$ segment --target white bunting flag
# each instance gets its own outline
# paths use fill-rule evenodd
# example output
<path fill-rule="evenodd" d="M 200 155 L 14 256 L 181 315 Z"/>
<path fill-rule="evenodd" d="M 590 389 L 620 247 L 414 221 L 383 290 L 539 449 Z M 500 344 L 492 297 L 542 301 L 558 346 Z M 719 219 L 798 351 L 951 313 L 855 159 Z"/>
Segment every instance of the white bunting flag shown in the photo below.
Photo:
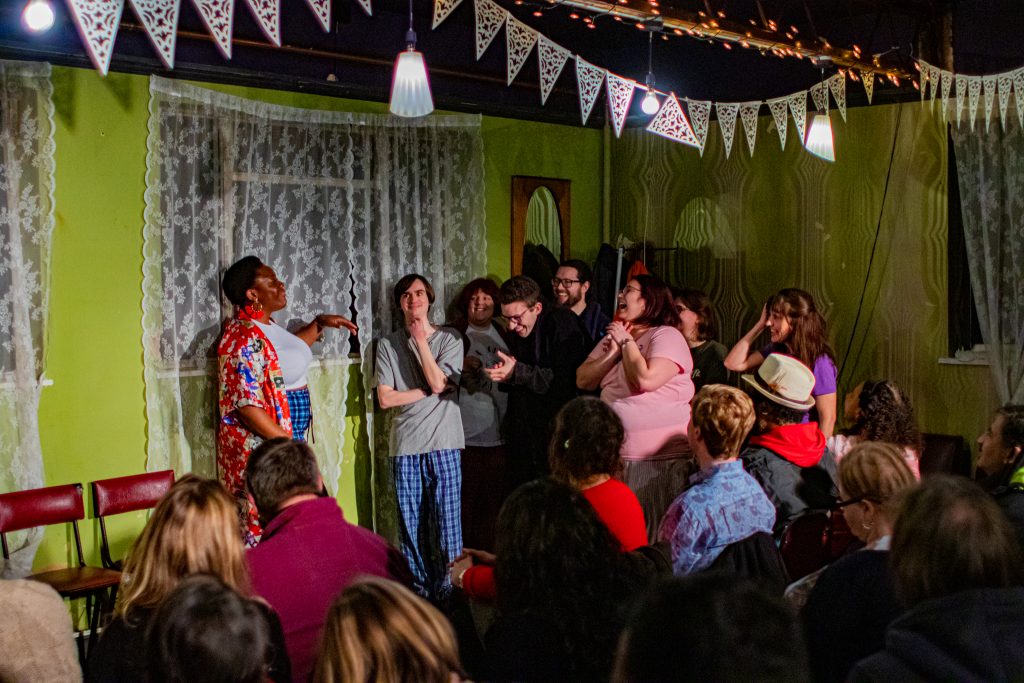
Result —
<path fill-rule="evenodd" d="M 509 13 L 506 19 L 506 34 L 508 69 L 507 85 L 510 85 L 518 74 L 526 60 L 529 56 L 538 40 L 538 33 L 531 28 L 516 19 Z"/>
<path fill-rule="evenodd" d="M 997 84 L 997 77 L 993 75 L 982 76 L 984 95 L 985 129 L 989 131 L 995 99 Z"/>
<path fill-rule="evenodd" d="M 923 61 L 919 60 L 917 65 L 919 73 L 918 86 L 919 93 L 922 103 L 926 97 L 926 93 L 929 77 L 928 64 Z"/>
<path fill-rule="evenodd" d="M 967 88 L 967 82 L 964 76 L 960 76 L 955 78 L 956 119 L 958 127 L 961 125 L 962 121 L 964 107 Z"/>
<path fill-rule="evenodd" d="M 616 137 L 620 137 L 631 102 L 636 84 L 633 80 L 622 78 L 610 72 L 606 72 L 606 80 L 607 98 L 613 126 Z"/>
<path fill-rule="evenodd" d="M 368 16 L 373 16 L 372 6 L 371 1 L 373 0 L 358 0 L 360 5 L 364 11 Z"/>
<path fill-rule="evenodd" d="M 998 88 L 1000 117 L 1001 125 L 1004 131 L 1006 126 L 1006 116 L 1010 97 L 1013 86 L 1013 80 L 1011 72 L 998 75 Z"/>
<path fill-rule="evenodd" d="M 948 109 L 950 105 L 950 92 L 953 80 L 953 74 L 946 70 L 941 70 L 941 88 L 942 110 L 944 117 L 948 117 Z"/>
<path fill-rule="evenodd" d="M 434 0 L 434 9 L 432 29 L 436 29 L 451 13 L 463 0 Z"/>
<path fill-rule="evenodd" d="M 142 24 L 148 37 L 156 50 L 161 61 L 167 69 L 173 69 L 179 11 L 181 0 L 128 0 Z"/>
<path fill-rule="evenodd" d="M 701 146 L 674 93 L 671 93 L 665 100 L 660 110 L 647 127 L 648 131 L 678 142 L 696 147 Z"/>
<path fill-rule="evenodd" d="M 490 0 L 475 0 L 476 38 L 476 60 L 480 59 L 506 20 L 507 12 Z"/>
<path fill-rule="evenodd" d="M 736 120 L 740 105 L 737 103 L 716 103 L 715 107 L 719 125 L 725 147 L 725 155 L 728 160 L 731 153 L 731 148 L 734 140 Z"/>
<path fill-rule="evenodd" d="M 767 104 L 773 116 L 779 136 L 782 149 L 785 149 L 787 134 L 789 99 L 788 97 L 782 97 L 771 100 L 767 100 Z"/>
<path fill-rule="evenodd" d="M 803 145 L 805 140 L 807 119 L 807 90 L 792 94 L 788 98 L 789 108 L 799 133 L 800 144 Z"/>
<path fill-rule="evenodd" d="M 808 91 L 815 107 L 816 111 L 827 113 L 829 108 L 828 90 L 825 82 L 820 82 L 811 87 Z"/>
<path fill-rule="evenodd" d="M 606 72 L 602 69 L 593 65 L 577 56 L 575 60 L 582 125 L 586 124 L 604 82 Z"/>
<path fill-rule="evenodd" d="M 329 32 L 330 30 L 331 0 L 307 0 L 308 5 L 316 17 L 321 27 L 325 32 Z"/>
<path fill-rule="evenodd" d="M 969 115 L 971 131 L 975 126 L 978 105 L 982 87 L 982 81 L 980 76 L 966 76 L 965 79 L 967 83 Z"/>
<path fill-rule="evenodd" d="M 708 134 L 710 114 L 712 103 L 711 101 L 697 101 L 686 99 L 694 134 L 696 135 L 702 157 Z"/>
<path fill-rule="evenodd" d="M 871 105 L 873 97 L 874 72 L 868 71 L 860 71 L 861 80 L 865 89 L 868 102 Z"/>
<path fill-rule="evenodd" d="M 941 71 L 939 67 L 932 65 L 928 65 L 928 77 L 930 89 L 930 95 L 933 105 L 937 98 L 940 85 Z"/>
<path fill-rule="evenodd" d="M 843 73 L 838 73 L 830 78 L 828 82 L 829 88 L 836 103 L 844 122 L 846 121 L 847 112 L 846 101 L 846 79 Z"/>
<path fill-rule="evenodd" d="M 750 155 L 752 156 L 754 151 L 756 139 L 759 116 L 759 112 L 762 102 L 760 101 L 746 102 L 740 104 L 740 116 L 748 145 Z"/>
<path fill-rule="evenodd" d="M 108 73 L 113 47 L 124 6 L 124 0 L 68 0 L 76 26 L 94 66 L 104 76 Z"/>
<path fill-rule="evenodd" d="M 245 0 L 265 36 L 269 41 L 277 47 L 281 47 L 280 28 L 280 0 Z"/>
<path fill-rule="evenodd" d="M 538 57 L 542 106 L 546 101 L 566 63 L 571 54 L 568 50 L 550 40 L 545 36 L 541 35 L 538 42 Z"/>
<path fill-rule="evenodd" d="M 192 0 L 207 29 L 212 35 L 219 50 L 226 59 L 230 59 L 232 55 L 232 42 L 234 7 L 234 0 Z"/>
<path fill-rule="evenodd" d="M 1015 103 L 1020 127 L 1024 129 L 1024 66 L 1015 72 L 1013 76 L 1016 101 Z"/>

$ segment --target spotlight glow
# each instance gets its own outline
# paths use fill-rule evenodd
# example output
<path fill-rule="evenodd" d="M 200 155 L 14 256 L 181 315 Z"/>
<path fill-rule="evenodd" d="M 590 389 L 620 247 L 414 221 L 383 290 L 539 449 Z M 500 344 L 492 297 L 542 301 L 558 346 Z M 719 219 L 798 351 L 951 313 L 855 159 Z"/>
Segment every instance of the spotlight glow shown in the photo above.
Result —
<path fill-rule="evenodd" d="M 660 110 L 660 103 L 654 91 L 652 90 L 648 90 L 641 103 L 641 109 L 645 115 L 654 115 Z"/>
<path fill-rule="evenodd" d="M 48 0 L 30 0 L 23 10 L 22 18 L 25 25 L 30 31 L 37 32 L 42 32 L 51 28 L 55 21 L 55 14 L 53 8 Z"/>

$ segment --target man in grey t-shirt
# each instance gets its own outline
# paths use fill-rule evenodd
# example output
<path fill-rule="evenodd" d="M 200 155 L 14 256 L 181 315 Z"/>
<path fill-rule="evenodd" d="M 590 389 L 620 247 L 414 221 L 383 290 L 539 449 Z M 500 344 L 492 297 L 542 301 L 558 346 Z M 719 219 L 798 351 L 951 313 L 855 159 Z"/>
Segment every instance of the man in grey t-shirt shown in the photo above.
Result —
<path fill-rule="evenodd" d="M 422 275 L 410 274 L 399 280 L 393 289 L 394 302 L 404 315 L 404 326 L 378 341 L 376 361 L 377 396 L 382 409 L 395 411 L 390 436 L 389 460 L 400 518 L 400 545 L 415 577 L 417 588 L 422 595 L 435 601 L 444 599 L 450 590 L 447 567 L 462 551 L 460 450 L 464 447 L 464 436 L 456 389 L 463 362 L 463 345 L 460 335 L 449 327 L 434 328 L 427 315 L 435 297 L 433 289 Z M 437 529 L 437 544 L 428 540 L 430 529 Z"/>

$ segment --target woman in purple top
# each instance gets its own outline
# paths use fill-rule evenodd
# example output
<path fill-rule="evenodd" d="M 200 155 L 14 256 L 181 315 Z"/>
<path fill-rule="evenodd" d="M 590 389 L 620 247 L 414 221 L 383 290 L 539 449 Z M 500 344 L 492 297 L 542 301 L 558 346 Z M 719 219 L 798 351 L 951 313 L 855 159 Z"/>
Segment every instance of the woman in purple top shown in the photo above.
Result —
<path fill-rule="evenodd" d="M 816 402 L 809 419 L 816 415 L 820 430 L 827 437 L 831 436 L 835 427 L 837 409 L 836 390 L 838 374 L 832 350 L 828 342 L 825 321 L 817 309 L 811 293 L 795 288 L 785 288 L 769 298 L 763 309 L 759 320 L 732 348 L 724 361 L 726 368 L 738 372 L 747 372 L 758 368 L 769 353 L 785 353 L 798 359 L 814 372 L 815 384 L 812 394 Z M 751 350 L 753 343 L 766 328 L 770 331 L 770 343 L 758 350 Z"/>

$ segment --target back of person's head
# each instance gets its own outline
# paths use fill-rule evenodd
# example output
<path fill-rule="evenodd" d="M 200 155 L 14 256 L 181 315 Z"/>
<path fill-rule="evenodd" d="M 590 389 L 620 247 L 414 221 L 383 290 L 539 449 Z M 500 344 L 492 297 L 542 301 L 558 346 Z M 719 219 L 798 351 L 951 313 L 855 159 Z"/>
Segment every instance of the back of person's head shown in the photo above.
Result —
<path fill-rule="evenodd" d="M 817 358 L 822 355 L 835 358 L 827 338 L 826 325 L 824 318 L 818 310 L 811 294 L 798 288 L 784 288 L 769 299 L 769 311 L 779 313 L 787 318 L 791 327 L 791 332 L 784 342 L 788 346 L 790 353 L 813 370 Z"/>
<path fill-rule="evenodd" d="M 266 680 L 273 654 L 268 623 L 255 601 L 243 597 L 217 578 L 205 575 L 197 575 L 185 579 L 162 602 L 151 621 L 147 636 L 147 666 L 151 683 L 261 683 Z"/>
<path fill-rule="evenodd" d="M 782 405 L 751 389 L 747 391 L 747 395 L 752 399 L 753 403 L 757 427 L 755 431 L 762 432 L 770 427 L 801 423 L 807 411 Z"/>
<path fill-rule="evenodd" d="M 749 396 L 739 389 L 724 384 L 711 384 L 703 387 L 691 400 L 691 424 L 698 429 L 712 459 L 726 459 L 738 456 L 740 447 L 755 421 L 754 406 Z"/>
<path fill-rule="evenodd" d="M 640 293 L 645 303 L 644 311 L 633 323 L 652 327 L 661 326 L 677 327 L 679 323 L 679 316 L 675 308 L 671 290 L 665 282 L 656 276 L 648 274 L 641 274 L 634 277 L 640 288 Z"/>
<path fill-rule="evenodd" d="M 841 460 L 838 468 L 839 482 L 845 496 L 849 500 L 868 500 L 878 505 L 890 521 L 894 519 L 903 495 L 918 482 L 906 462 L 903 451 L 894 444 L 879 442 L 862 442 L 853 447 Z"/>
<path fill-rule="evenodd" d="M 866 441 L 882 441 L 913 449 L 919 453 L 922 449 L 922 439 L 915 420 L 913 408 L 908 398 L 894 381 L 888 380 L 871 380 L 864 382 L 858 398 L 858 414 L 857 419 L 851 429 L 851 433 Z"/>
<path fill-rule="evenodd" d="M 257 256 L 246 256 L 233 263 L 225 272 L 222 282 L 222 290 L 229 301 L 238 306 L 243 306 L 249 303 L 246 294 L 254 285 L 258 269 L 264 264 Z"/>
<path fill-rule="evenodd" d="M 520 302 L 529 307 L 533 306 L 540 300 L 541 290 L 536 281 L 529 277 L 524 275 L 517 275 L 505 281 L 500 288 L 500 304 L 505 305 Z"/>
<path fill-rule="evenodd" d="M 188 474 L 177 481 L 159 502 L 126 558 L 123 571 L 128 580 L 122 582 L 117 599 L 117 612 L 123 615 L 133 608 L 154 608 L 187 576 L 200 573 L 213 575 L 244 595 L 250 594 L 250 583 L 241 540 L 237 505 L 220 482 Z"/>
<path fill-rule="evenodd" d="M 620 450 L 624 439 L 624 430 L 621 420 L 609 406 L 595 397 L 577 397 L 565 405 L 556 415 L 553 432 L 548 451 L 552 476 L 564 483 L 575 485 L 595 475 L 606 474 L 614 475 L 621 470 Z"/>
<path fill-rule="evenodd" d="M 316 494 L 321 491 L 322 483 L 315 455 L 309 445 L 302 441 L 279 437 L 265 441 L 252 451 L 246 464 L 245 473 L 246 486 L 252 497 L 261 518 L 266 522 L 279 512 L 281 504 L 290 498 L 304 494 Z"/>
<path fill-rule="evenodd" d="M 965 478 L 948 475 L 932 475 L 908 492 L 900 506 L 891 544 L 891 558 L 897 591 L 907 605 L 912 606 L 924 601 L 972 589 L 1024 586 L 1024 556 L 1010 523 L 993 499 L 975 483 Z"/>
<path fill-rule="evenodd" d="M 437 609 L 399 584 L 379 577 L 364 577 L 348 586 L 335 600 L 327 614 L 319 655 L 313 679 L 319 683 L 403 683 L 407 681 L 422 683 L 451 683 L 454 675 L 458 681 L 464 676 L 452 627 Z"/>
<path fill-rule="evenodd" d="M 673 289 L 674 298 L 682 302 L 688 310 L 696 314 L 698 319 L 697 332 L 700 340 L 704 341 L 716 339 L 719 333 L 717 316 L 711 299 L 704 291 L 692 288 Z"/>
<path fill-rule="evenodd" d="M 763 592 L 754 582 L 731 575 L 712 573 L 699 573 L 687 577 L 662 580 L 650 589 L 633 609 L 619 644 L 613 680 L 617 683 L 705 682 L 709 683 L 751 681 L 798 683 L 811 680 L 801 632 L 794 615 L 780 599 Z"/>

